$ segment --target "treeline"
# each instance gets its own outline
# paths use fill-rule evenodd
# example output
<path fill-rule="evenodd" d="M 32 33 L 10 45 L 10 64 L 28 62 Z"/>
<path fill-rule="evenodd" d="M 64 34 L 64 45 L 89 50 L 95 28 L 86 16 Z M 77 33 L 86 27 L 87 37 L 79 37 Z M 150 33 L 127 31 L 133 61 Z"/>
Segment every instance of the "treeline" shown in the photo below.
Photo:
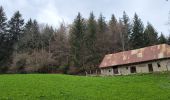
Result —
<path fill-rule="evenodd" d="M 51 26 L 39 24 L 36 20 L 30 19 L 25 23 L 23 18 L 19 11 L 15 12 L 13 16 L 8 21 L 2 6 L 0 8 L 0 73 L 38 73 L 36 72 L 45 73 L 59 73 L 76 74 L 88 72 L 89 73 L 95 72 L 98 68 L 99 65 L 105 54 L 112 53 L 129 50 L 162 43 L 170 43 L 170 37 L 165 37 L 162 33 L 158 37 L 158 33 L 152 25 L 148 22 L 146 27 L 144 27 L 143 23 L 136 13 L 131 21 L 128 16 L 124 11 L 122 18 L 117 20 L 113 14 L 108 22 L 107 22 L 102 14 L 97 19 L 92 12 L 88 19 L 83 18 L 79 12 L 73 23 L 69 25 L 61 24 L 60 27 L 56 29 Z"/>

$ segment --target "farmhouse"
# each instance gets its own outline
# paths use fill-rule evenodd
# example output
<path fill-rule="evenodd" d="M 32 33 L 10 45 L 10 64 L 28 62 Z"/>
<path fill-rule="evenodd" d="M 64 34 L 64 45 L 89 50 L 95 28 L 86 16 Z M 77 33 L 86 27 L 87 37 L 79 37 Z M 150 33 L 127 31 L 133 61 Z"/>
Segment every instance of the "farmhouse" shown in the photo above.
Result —
<path fill-rule="evenodd" d="M 127 51 L 111 54 L 105 55 L 105 56 L 99 67 L 101 70 L 101 74 L 104 75 L 125 75 L 137 73 L 146 73 L 164 71 L 170 71 L 170 45 L 164 44 L 160 44 L 162 45 L 156 45 L 147 47 L 134 50 Z"/>

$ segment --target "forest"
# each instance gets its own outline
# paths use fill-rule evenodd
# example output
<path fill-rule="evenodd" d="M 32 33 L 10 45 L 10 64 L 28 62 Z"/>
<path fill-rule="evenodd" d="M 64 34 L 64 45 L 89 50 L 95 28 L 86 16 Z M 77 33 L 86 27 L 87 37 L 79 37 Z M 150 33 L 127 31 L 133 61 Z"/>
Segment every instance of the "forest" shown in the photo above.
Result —
<path fill-rule="evenodd" d="M 145 26 L 139 16 L 138 16 L 136 12 L 131 20 L 124 10 L 121 18 L 117 19 L 114 14 L 111 15 L 111 19 L 107 22 L 105 18 L 101 13 L 97 18 L 92 11 L 89 15 L 89 18 L 83 18 L 80 12 L 77 15 L 72 23 L 67 25 L 64 22 L 57 28 L 51 25 L 38 23 L 35 19 L 30 19 L 26 21 L 23 19 L 22 14 L 17 10 L 9 20 L 6 15 L 2 6 L 0 8 L 0 73 L 56 73 L 75 74 L 79 74 L 92 73 L 96 72 L 101 61 L 106 54 L 113 53 L 135 49 L 153 45 L 165 43 L 170 44 L 170 34 L 168 37 L 162 33 L 158 33 L 154 26 L 149 22 Z"/>

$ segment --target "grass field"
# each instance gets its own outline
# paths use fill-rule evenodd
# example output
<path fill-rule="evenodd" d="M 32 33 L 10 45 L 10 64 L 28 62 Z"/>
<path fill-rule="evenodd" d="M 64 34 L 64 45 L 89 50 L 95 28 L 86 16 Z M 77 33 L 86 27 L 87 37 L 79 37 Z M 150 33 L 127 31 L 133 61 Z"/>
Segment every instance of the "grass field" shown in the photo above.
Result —
<path fill-rule="evenodd" d="M 42 100 L 96 100 L 170 100 L 170 73 L 161 73 L 163 74 L 159 74 L 137 75 L 126 76 L 108 77 L 94 77 L 72 76 L 67 75 L 45 74 L 25 74 L 5 75 L 0 75 L 0 100 L 35 100 L 33 99 Z"/>

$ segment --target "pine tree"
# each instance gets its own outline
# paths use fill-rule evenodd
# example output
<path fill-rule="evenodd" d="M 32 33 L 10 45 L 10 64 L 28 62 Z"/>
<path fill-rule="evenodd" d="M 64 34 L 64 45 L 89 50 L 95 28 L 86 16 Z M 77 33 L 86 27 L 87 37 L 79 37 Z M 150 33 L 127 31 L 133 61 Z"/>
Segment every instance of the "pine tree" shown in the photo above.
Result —
<path fill-rule="evenodd" d="M 18 10 L 17 12 L 15 12 L 11 19 L 8 23 L 9 32 L 10 38 L 13 42 L 14 43 L 18 42 L 21 38 L 23 34 L 24 28 L 23 24 L 24 26 L 24 21 L 22 17 L 22 16 Z"/>
<path fill-rule="evenodd" d="M 109 43 L 110 47 L 109 45 L 110 51 L 109 53 L 118 52 L 122 50 L 121 42 L 120 31 L 118 30 L 120 30 L 119 26 L 119 22 L 118 24 L 116 17 L 115 19 L 114 13 L 111 17 L 111 20 L 109 22 L 109 27 L 108 25 L 109 29 L 109 35 L 110 33 Z"/>
<path fill-rule="evenodd" d="M 0 6 L 0 73 L 1 73 L 7 70 L 7 67 L 4 67 L 8 60 L 10 53 L 10 47 L 8 47 L 9 45 L 7 44 L 9 44 L 7 40 L 8 37 L 6 36 L 7 32 L 7 21 L 6 23 L 7 19 L 5 13 L 2 6 Z"/>
<path fill-rule="evenodd" d="M 69 61 L 69 49 L 67 36 L 66 33 L 67 35 L 66 31 L 67 29 L 64 24 L 65 23 L 62 23 L 55 33 L 53 37 L 53 38 L 50 43 L 49 48 L 51 52 L 52 56 L 56 61 L 55 60 L 56 65 L 61 66 L 63 67 L 66 72 L 67 67 L 68 69 Z"/>
<path fill-rule="evenodd" d="M 105 17 L 103 17 L 102 13 L 99 17 L 97 24 L 97 45 L 98 51 L 101 55 L 102 56 L 108 52 L 110 50 L 107 48 L 108 42 L 108 36 L 110 36 L 106 33 L 107 29 L 107 25 L 105 19 Z"/>
<path fill-rule="evenodd" d="M 160 44 L 168 43 L 167 42 L 167 40 L 163 34 L 162 32 L 159 38 L 158 37 L 159 43 Z"/>
<path fill-rule="evenodd" d="M 8 39 L 10 44 L 10 48 L 11 48 L 9 52 L 11 52 L 9 59 L 11 61 L 8 61 L 12 64 L 14 61 L 14 59 L 13 58 L 18 55 L 19 50 L 20 51 L 18 47 L 19 47 L 18 44 L 21 39 L 24 35 L 23 33 L 24 31 L 24 18 L 23 20 L 22 16 L 18 10 L 17 13 L 16 11 L 10 20 L 9 19 L 8 26 Z"/>
<path fill-rule="evenodd" d="M 94 14 L 92 13 L 90 13 L 90 16 L 87 22 L 87 31 L 85 37 L 86 47 L 87 51 L 85 52 L 87 52 L 87 56 L 86 59 L 88 63 L 86 66 L 90 66 L 95 67 L 95 66 L 97 62 L 98 53 L 96 51 L 96 46 L 97 32 L 97 25 Z"/>
<path fill-rule="evenodd" d="M 145 42 L 144 40 L 144 45 L 147 46 L 154 45 L 158 43 L 158 34 L 154 28 L 150 23 L 147 23 L 146 30 L 145 28 L 144 34 L 144 38 Z"/>
<path fill-rule="evenodd" d="M 103 36 L 106 30 L 107 25 L 105 21 L 105 16 L 104 18 L 102 14 L 100 14 L 98 21 L 98 28 L 99 34 L 100 32 Z"/>
<path fill-rule="evenodd" d="M 70 39 L 71 53 L 72 58 L 73 62 L 73 64 L 75 67 L 79 67 L 79 68 L 83 66 L 84 64 L 84 53 L 83 55 L 84 51 L 84 47 L 85 43 L 84 40 L 85 30 L 85 26 L 86 28 L 84 20 L 79 12 L 78 15 L 74 21 L 73 25 L 71 29 L 70 35 Z"/>
<path fill-rule="evenodd" d="M 24 34 L 22 38 L 18 41 L 17 46 L 18 44 L 18 48 L 21 52 L 28 51 L 29 51 L 31 47 L 31 43 L 29 42 L 31 42 L 31 38 L 32 34 L 31 35 L 32 27 L 32 23 L 33 25 L 32 19 L 29 19 L 24 28 Z"/>
<path fill-rule="evenodd" d="M 135 49 L 139 48 L 144 47 L 144 43 L 143 34 L 144 27 L 142 21 L 141 20 L 136 13 L 135 13 L 133 21 L 133 25 L 132 32 L 130 36 L 130 40 L 132 48 Z"/>
<path fill-rule="evenodd" d="M 42 37 L 40 33 L 39 26 L 38 22 L 35 20 L 33 21 L 32 30 L 32 45 L 34 49 L 38 49 L 43 48 L 43 46 Z"/>
<path fill-rule="evenodd" d="M 36 20 L 29 19 L 27 23 L 25 25 L 23 30 L 22 37 L 16 42 L 14 48 L 15 46 L 15 51 L 16 51 L 18 52 L 13 52 L 18 54 L 27 53 L 36 55 L 36 52 L 39 52 L 41 49 L 41 51 L 46 49 L 45 47 L 45 43 L 46 41 L 42 39 L 46 37 L 42 34 L 44 33 L 40 34 L 39 27 L 39 26 Z M 37 59 L 37 57 L 34 58 Z M 36 63 L 37 65 L 37 60 Z M 47 41 L 48 43 L 48 40 Z"/>
<path fill-rule="evenodd" d="M 129 40 L 130 35 L 131 31 L 130 21 L 128 16 L 124 10 L 123 14 L 122 23 L 123 23 L 122 32 L 121 31 L 122 35 L 122 39 L 121 37 L 122 43 L 122 49 L 123 51 L 128 50 L 129 50 L 130 47 Z"/>
<path fill-rule="evenodd" d="M 46 48 L 47 46 L 48 48 L 52 39 L 54 34 L 54 30 L 52 26 L 46 25 L 44 29 L 43 28 L 41 32 L 42 36 L 41 35 L 42 39 L 43 47 L 45 47 Z M 61 30 L 61 25 L 60 28 Z M 49 48 L 49 49 L 50 49 L 51 48 Z"/>
<path fill-rule="evenodd" d="M 39 28 L 38 24 L 36 20 L 29 19 L 27 23 L 25 25 L 23 35 L 21 39 L 19 40 L 17 44 L 18 46 L 19 51 L 23 52 L 23 51 L 27 52 L 25 51 L 31 51 L 36 48 L 40 48 L 41 43 L 40 36 Z"/>
<path fill-rule="evenodd" d="M 93 14 L 94 13 L 90 13 L 90 16 L 87 23 L 87 27 L 86 40 L 86 44 L 87 48 L 91 48 L 91 50 L 93 48 L 94 50 L 94 46 L 96 41 L 96 31 L 97 33 L 96 24 L 95 18 Z M 92 45 L 92 48 L 91 47 Z"/>
<path fill-rule="evenodd" d="M 7 19 L 6 16 L 2 7 L 1 5 L 0 8 L 0 42 L 1 44 L 4 40 L 7 28 L 7 21 L 6 23 Z"/>
<path fill-rule="evenodd" d="M 117 27 L 117 18 L 116 20 L 114 13 L 111 17 L 111 20 L 109 22 L 109 29 L 113 34 L 116 33 Z"/>
<path fill-rule="evenodd" d="M 110 47 L 109 42 L 110 40 L 109 39 L 110 37 L 107 24 L 106 23 L 105 18 L 101 13 L 97 21 L 97 37 L 96 50 L 97 48 L 96 52 L 98 53 L 98 58 L 97 56 L 98 61 L 96 62 L 99 62 L 95 64 L 99 65 L 101 61 L 105 54 L 108 54 L 110 51 L 109 45 Z"/>

